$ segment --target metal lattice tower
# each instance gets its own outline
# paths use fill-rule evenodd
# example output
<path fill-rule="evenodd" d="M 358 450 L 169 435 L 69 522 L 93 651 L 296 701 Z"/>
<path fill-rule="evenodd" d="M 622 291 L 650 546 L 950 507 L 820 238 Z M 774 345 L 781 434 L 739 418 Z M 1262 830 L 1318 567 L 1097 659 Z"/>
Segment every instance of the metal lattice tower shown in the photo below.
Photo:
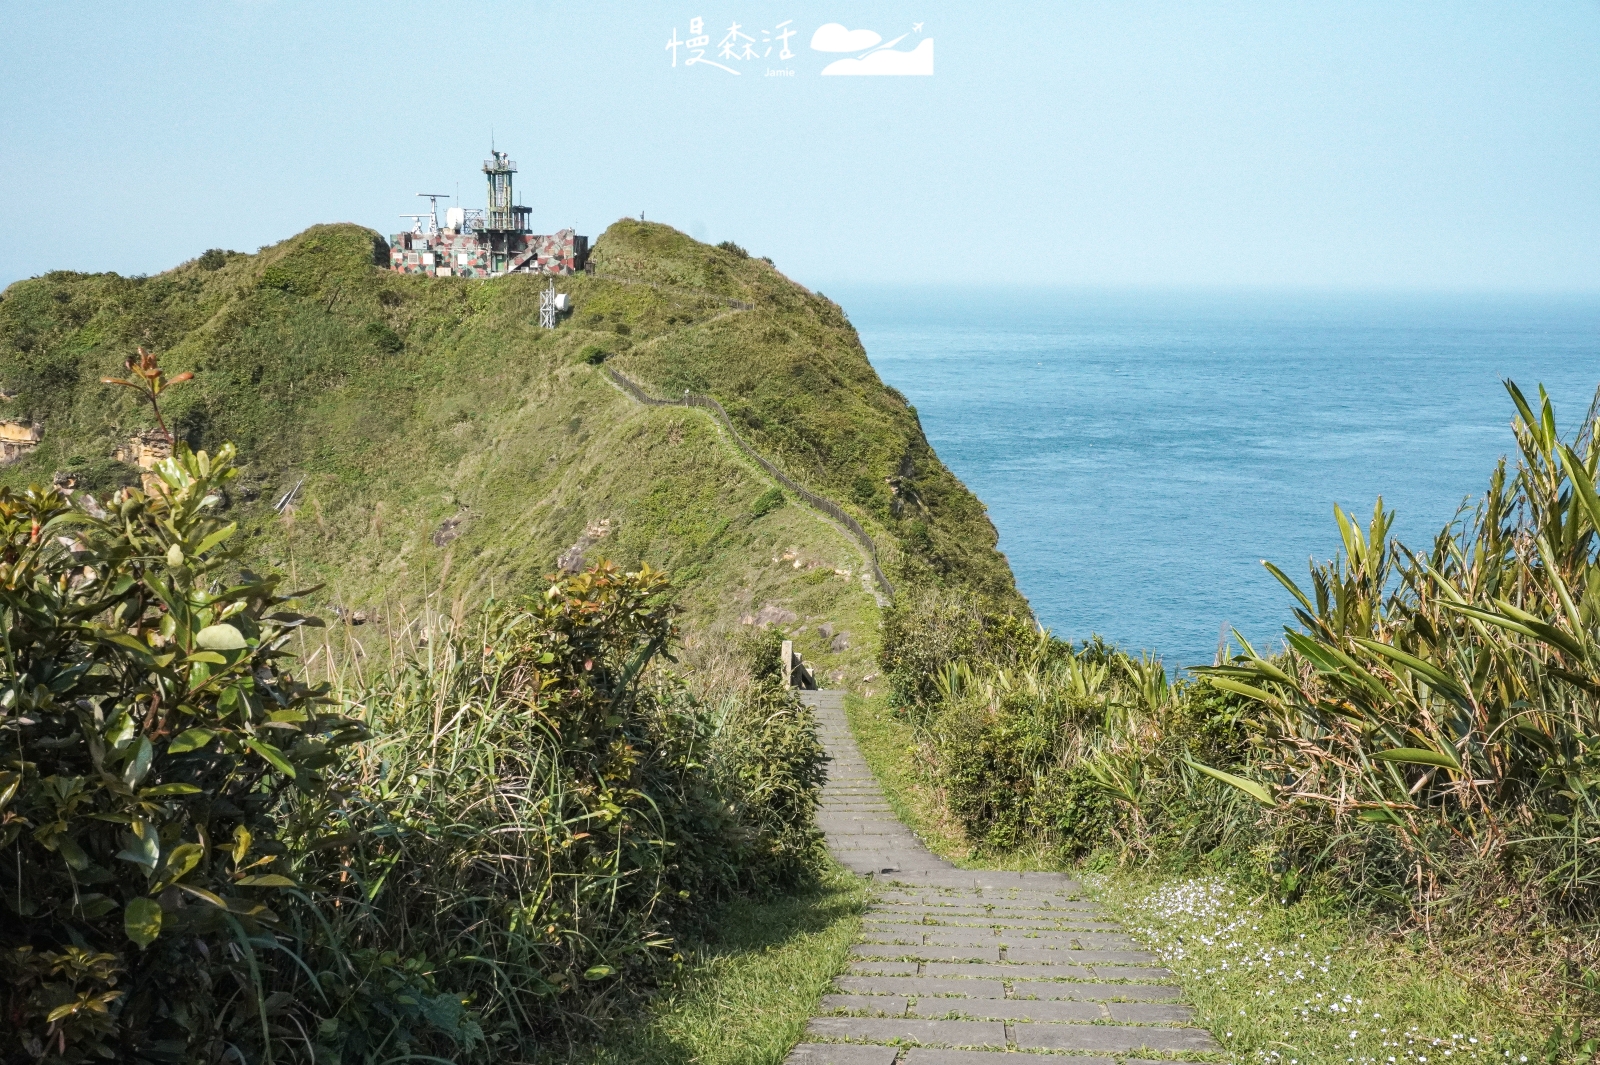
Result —
<path fill-rule="evenodd" d="M 553 279 L 541 293 L 540 306 L 540 326 L 545 329 L 554 329 L 556 324 L 557 294 Z"/>
<path fill-rule="evenodd" d="M 513 175 L 517 169 L 515 162 L 509 159 L 508 153 L 492 150 L 490 159 L 485 162 L 482 168 L 487 177 L 488 189 L 488 202 L 485 223 L 485 229 L 511 231 L 521 229 L 519 214 L 513 204 Z"/>

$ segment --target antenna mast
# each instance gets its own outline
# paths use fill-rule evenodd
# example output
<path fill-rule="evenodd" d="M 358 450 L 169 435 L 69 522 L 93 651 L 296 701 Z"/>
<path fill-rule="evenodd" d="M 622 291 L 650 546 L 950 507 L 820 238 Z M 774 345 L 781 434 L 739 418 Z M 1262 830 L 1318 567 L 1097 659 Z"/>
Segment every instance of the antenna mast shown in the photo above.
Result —
<path fill-rule="evenodd" d="M 437 210 L 437 201 L 441 198 L 449 199 L 450 193 L 441 194 L 419 193 L 416 196 L 430 199 L 430 227 L 428 231 L 430 235 L 438 233 L 439 229 Z"/>
<path fill-rule="evenodd" d="M 557 294 L 553 279 L 548 282 L 547 288 L 541 292 L 540 307 L 540 328 L 554 330 L 557 307 Z"/>

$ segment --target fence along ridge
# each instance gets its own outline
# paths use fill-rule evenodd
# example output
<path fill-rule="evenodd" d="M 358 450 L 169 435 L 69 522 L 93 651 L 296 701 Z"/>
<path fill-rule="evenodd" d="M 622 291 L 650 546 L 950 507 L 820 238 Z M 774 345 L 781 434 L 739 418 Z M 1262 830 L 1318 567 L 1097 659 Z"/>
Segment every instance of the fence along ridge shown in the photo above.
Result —
<path fill-rule="evenodd" d="M 842 524 L 868 554 L 874 579 L 891 601 L 895 594 L 893 586 L 881 570 L 875 543 L 858 521 L 833 502 L 801 485 L 761 455 L 738 433 L 725 409 L 714 397 L 686 391 L 682 399 L 665 399 L 651 396 L 636 382 L 613 367 L 607 366 L 603 368 L 617 385 L 640 403 L 651 406 L 694 406 L 708 411 L 727 431 L 741 451 L 756 462 L 773 478 L 815 508 Z"/>

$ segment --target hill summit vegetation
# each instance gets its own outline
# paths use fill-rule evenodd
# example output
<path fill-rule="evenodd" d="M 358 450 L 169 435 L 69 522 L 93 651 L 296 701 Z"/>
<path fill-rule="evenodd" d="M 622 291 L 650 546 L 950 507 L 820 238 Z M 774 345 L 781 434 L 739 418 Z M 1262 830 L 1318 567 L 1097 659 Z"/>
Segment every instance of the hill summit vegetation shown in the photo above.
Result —
<path fill-rule="evenodd" d="M 0 300 L 0 386 L 14 396 L 0 414 L 44 429 L 34 453 L 0 473 L 0 482 L 20 486 L 60 476 L 92 492 L 137 483 L 140 471 L 113 457 L 149 419 L 137 396 L 97 385 L 138 344 L 158 354 L 169 373 L 199 376 L 168 399 L 173 433 L 196 450 L 232 442 L 245 460 L 223 503 L 256 557 L 326 592 L 318 602 L 339 614 L 412 621 L 428 607 L 447 617 L 488 594 L 532 589 L 587 532 L 595 554 L 631 567 L 646 559 L 675 573 L 692 656 L 701 634 L 761 612 L 815 623 L 794 632 L 811 660 L 856 679 L 871 672 L 876 613 L 856 548 L 809 512 L 762 502 L 774 485 L 725 444 L 704 414 L 639 408 L 600 372 L 609 363 L 661 395 L 707 392 L 722 402 L 749 443 L 799 482 L 842 505 L 868 529 L 896 582 L 961 584 L 1021 606 L 983 506 L 937 460 L 904 398 L 879 381 L 841 308 L 787 280 L 765 260 L 696 242 L 665 226 L 621 220 L 596 242 L 597 275 L 559 278 L 574 307 L 553 332 L 538 329 L 539 278 L 521 275 L 485 282 L 397 275 L 375 265 L 384 253 L 378 236 L 355 226 L 319 226 L 255 255 L 212 253 L 153 278 L 57 273 L 12 285 Z M 838 651 L 815 625 L 853 634 Z"/>
<path fill-rule="evenodd" d="M 988 599 L 1018 601 L 981 505 L 937 462 L 904 398 L 878 383 L 843 312 L 738 249 L 707 248 L 663 227 L 619 222 L 598 244 L 599 276 L 562 279 L 574 309 L 553 332 L 537 328 L 538 278 L 479 282 L 389 274 L 376 236 L 353 226 L 318 227 L 256 256 L 214 251 L 157 278 L 56 274 L 13 285 L 0 300 L 0 375 L 11 420 L 43 428 L 37 449 L 0 473 L 0 608 L 8 637 L 0 731 L 1 1008 L 8 1021 L 0 1061 L 550 1060 L 673 970 L 677 953 L 723 902 L 813 883 L 822 865 L 813 815 L 824 760 L 809 715 L 777 681 L 777 641 L 796 638 L 816 668 L 870 679 L 878 608 L 858 549 L 840 529 L 787 498 L 698 411 L 640 406 L 600 372 L 612 360 L 651 389 L 713 393 L 768 459 L 849 510 L 901 582 L 972 587 Z"/>

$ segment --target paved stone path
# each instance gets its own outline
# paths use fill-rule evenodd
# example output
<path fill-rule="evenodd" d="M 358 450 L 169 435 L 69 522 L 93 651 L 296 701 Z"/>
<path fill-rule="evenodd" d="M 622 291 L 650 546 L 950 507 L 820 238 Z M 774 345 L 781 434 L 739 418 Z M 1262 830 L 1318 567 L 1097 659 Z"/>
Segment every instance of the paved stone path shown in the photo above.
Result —
<path fill-rule="evenodd" d="M 1063 873 L 976 872 L 957 868 L 930 853 L 892 813 L 848 730 L 839 690 L 801 693 L 817 713 L 822 738 L 833 760 L 819 818 L 835 858 L 858 874 L 873 877 L 877 888 L 846 974 L 836 978 L 836 993 L 827 995 L 786 1065 L 1004 1065 L 1017 1050 L 1079 1065 L 1142 1065 L 1146 1060 L 1221 1050 L 1207 1031 L 1192 1026 L 1171 974 L 1082 896 L 1079 885 Z"/>

